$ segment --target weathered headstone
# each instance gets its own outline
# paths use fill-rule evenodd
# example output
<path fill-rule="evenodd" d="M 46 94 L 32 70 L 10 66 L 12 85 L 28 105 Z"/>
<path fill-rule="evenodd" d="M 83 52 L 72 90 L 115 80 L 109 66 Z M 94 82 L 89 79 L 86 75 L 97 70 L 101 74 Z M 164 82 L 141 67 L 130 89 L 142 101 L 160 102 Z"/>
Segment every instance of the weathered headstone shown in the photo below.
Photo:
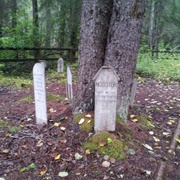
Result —
<path fill-rule="evenodd" d="M 130 102 L 130 106 L 133 106 L 136 92 L 137 86 L 137 79 L 136 81 L 134 78 L 133 83 L 131 90 Z"/>
<path fill-rule="evenodd" d="M 40 62 L 42 63 L 36 63 L 33 68 L 33 72 L 34 90 L 35 104 L 36 122 L 37 124 L 41 124 L 46 123 L 47 125 L 47 110 L 46 93 L 45 75 L 45 66 L 44 62 Z"/>
<path fill-rule="evenodd" d="M 61 58 L 59 58 L 57 64 L 57 72 L 61 72 L 60 73 L 64 71 L 64 60 Z"/>
<path fill-rule="evenodd" d="M 117 91 L 118 81 L 119 79 L 116 74 L 112 67 L 110 67 L 102 66 L 95 76 L 94 78 L 95 82 L 95 123 L 94 128 L 95 132 L 102 131 L 115 131 L 116 121 L 116 113 L 117 95 Z"/>
<path fill-rule="evenodd" d="M 73 95 L 72 82 L 72 75 L 69 65 L 67 68 L 67 98 L 69 99 L 73 99 Z"/>

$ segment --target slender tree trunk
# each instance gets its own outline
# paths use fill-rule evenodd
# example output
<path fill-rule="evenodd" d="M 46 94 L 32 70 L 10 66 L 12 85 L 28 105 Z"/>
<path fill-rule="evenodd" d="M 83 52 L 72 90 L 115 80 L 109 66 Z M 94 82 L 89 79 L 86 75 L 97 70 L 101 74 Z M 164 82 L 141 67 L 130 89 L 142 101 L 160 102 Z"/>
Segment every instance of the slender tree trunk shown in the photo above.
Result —
<path fill-rule="evenodd" d="M 34 47 L 39 47 L 39 28 L 38 13 L 38 7 L 37 0 L 32 0 L 33 16 L 33 35 Z M 39 51 L 35 51 L 34 56 L 34 58 L 38 60 L 40 58 L 40 54 Z"/>
<path fill-rule="evenodd" d="M 155 10 L 155 2 L 156 1 L 152 0 L 151 7 L 150 17 L 149 28 L 149 47 L 151 51 L 152 57 L 153 55 L 153 46 L 154 48 L 153 43 L 153 36 L 154 24 Z"/>
<path fill-rule="evenodd" d="M 77 93 L 76 98 L 73 105 L 76 112 L 81 111 L 86 111 L 93 110 L 94 106 L 94 85 L 93 78 L 99 69 L 103 64 L 106 45 L 107 41 L 107 37 L 112 7 L 112 0 L 83 0 L 82 6 L 81 29 L 80 35 L 79 58 L 78 74 Z"/>
<path fill-rule="evenodd" d="M 52 35 L 51 28 L 52 28 L 51 21 L 51 12 L 50 5 L 48 5 L 46 9 L 46 39 L 45 46 L 47 47 L 51 47 L 51 33 Z"/>
<path fill-rule="evenodd" d="M 115 70 L 120 80 L 118 87 L 117 110 L 117 114 L 121 117 L 123 121 L 127 122 L 128 108 L 129 110 L 130 97 L 131 87 L 133 82 L 133 78 L 136 66 L 136 61 L 139 48 L 139 42 L 140 38 L 144 12 L 145 4 L 143 0 L 132 0 L 124 1 L 114 0 L 113 9 L 108 36 L 108 40 L 107 44 L 105 57 L 105 61 L 104 65 L 108 66 L 112 66 Z"/>

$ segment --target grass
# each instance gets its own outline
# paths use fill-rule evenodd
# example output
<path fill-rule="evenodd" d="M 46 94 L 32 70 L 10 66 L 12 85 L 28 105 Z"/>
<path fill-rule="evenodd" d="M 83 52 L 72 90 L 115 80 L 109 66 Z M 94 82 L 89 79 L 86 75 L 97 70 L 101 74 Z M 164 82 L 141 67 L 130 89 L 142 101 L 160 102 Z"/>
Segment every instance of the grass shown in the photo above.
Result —
<path fill-rule="evenodd" d="M 138 74 L 146 76 L 149 76 L 154 79 L 159 80 L 167 81 L 168 82 L 172 80 L 179 81 L 180 81 L 180 55 L 161 55 L 158 60 L 155 61 L 151 59 L 151 58 L 150 54 L 139 54 L 137 63 L 136 72 Z"/>
<path fill-rule="evenodd" d="M 33 82 L 32 81 L 31 79 L 26 79 L 22 77 L 11 77 L 13 76 L 6 77 L 2 75 L 0 75 L 0 85 L 3 86 L 9 86 L 13 89 L 18 89 L 31 87 Z"/>
<path fill-rule="evenodd" d="M 61 102 L 62 101 L 66 98 L 56 94 L 47 93 L 47 101 Z M 23 98 L 19 100 L 22 102 L 26 102 L 33 101 L 34 100 L 34 96 L 32 95 L 30 95 Z"/>

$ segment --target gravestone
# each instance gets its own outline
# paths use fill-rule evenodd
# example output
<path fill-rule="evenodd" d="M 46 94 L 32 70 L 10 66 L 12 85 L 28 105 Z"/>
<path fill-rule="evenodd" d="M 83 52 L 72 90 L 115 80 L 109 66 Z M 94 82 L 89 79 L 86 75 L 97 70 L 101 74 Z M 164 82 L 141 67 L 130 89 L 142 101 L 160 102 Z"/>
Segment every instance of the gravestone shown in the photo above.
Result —
<path fill-rule="evenodd" d="M 36 63 L 33 68 L 33 75 L 34 89 L 35 105 L 36 123 L 39 124 L 43 124 L 43 123 L 47 124 L 47 110 L 46 93 L 45 75 L 45 66 L 44 62 L 40 62 L 42 63 Z"/>
<path fill-rule="evenodd" d="M 61 58 L 59 58 L 57 62 L 57 72 L 61 72 L 60 73 L 64 71 L 64 60 Z"/>
<path fill-rule="evenodd" d="M 73 99 L 73 95 L 72 82 L 72 75 L 69 65 L 67 68 L 67 87 L 66 85 L 67 97 L 69 99 Z"/>
<path fill-rule="evenodd" d="M 136 92 L 137 86 L 137 79 L 136 81 L 134 78 L 133 83 L 131 90 L 130 102 L 130 106 L 133 106 Z"/>
<path fill-rule="evenodd" d="M 117 91 L 118 81 L 119 79 L 116 74 L 112 67 L 110 67 L 102 66 L 95 76 L 94 78 L 95 84 L 95 123 L 94 128 L 95 132 L 102 131 L 115 131 L 116 119 L 116 113 L 117 95 Z"/>

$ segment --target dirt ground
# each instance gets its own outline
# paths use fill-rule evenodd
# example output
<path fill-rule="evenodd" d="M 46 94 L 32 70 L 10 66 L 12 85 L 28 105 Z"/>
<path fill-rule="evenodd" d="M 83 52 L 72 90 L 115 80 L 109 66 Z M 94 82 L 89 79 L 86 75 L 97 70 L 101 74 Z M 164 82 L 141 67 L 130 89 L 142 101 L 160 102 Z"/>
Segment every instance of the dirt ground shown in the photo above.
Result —
<path fill-rule="evenodd" d="M 0 87 L 0 179 L 11 180 L 28 180 L 51 179 L 51 180 L 62 179 L 59 175 L 59 172 L 67 172 L 68 176 L 63 179 L 79 180 L 77 179 L 95 180 L 116 179 L 133 180 L 158 179 L 157 173 L 161 162 L 166 163 L 166 168 L 162 177 L 166 180 L 180 180 L 180 157 L 179 142 L 176 143 L 175 152 L 171 154 L 168 151 L 174 137 L 174 133 L 180 120 L 180 86 L 178 82 L 167 84 L 152 80 L 138 83 L 134 106 L 130 108 L 127 126 L 122 128 L 121 125 L 117 125 L 115 132 L 111 132 L 116 138 L 121 138 L 128 143 L 129 139 L 123 136 L 127 131 L 135 145 L 133 147 L 135 154 L 126 153 L 126 158 L 123 160 L 116 160 L 110 163 L 110 167 L 103 167 L 102 164 L 105 159 L 104 155 L 93 153 L 87 154 L 82 148 L 82 144 L 87 138 L 89 134 L 79 129 L 79 125 L 72 122 L 73 115 L 69 108 L 69 104 L 65 101 L 58 102 L 48 101 L 48 125 L 45 125 L 41 128 L 36 125 L 34 117 L 35 113 L 33 101 L 25 102 L 19 100 L 33 93 L 32 88 L 21 89 L 16 91 L 5 87 Z M 47 93 L 57 94 L 65 97 L 65 85 L 54 82 L 47 84 Z M 142 115 L 148 118 L 151 123 L 148 127 L 144 127 L 139 119 Z M 82 155 L 82 159 L 79 160 L 75 158 L 75 153 Z M 59 127 L 53 125 L 60 122 L 61 123 Z M 149 145 L 154 150 L 150 151 Z M 130 144 L 128 147 L 132 148 Z"/>

